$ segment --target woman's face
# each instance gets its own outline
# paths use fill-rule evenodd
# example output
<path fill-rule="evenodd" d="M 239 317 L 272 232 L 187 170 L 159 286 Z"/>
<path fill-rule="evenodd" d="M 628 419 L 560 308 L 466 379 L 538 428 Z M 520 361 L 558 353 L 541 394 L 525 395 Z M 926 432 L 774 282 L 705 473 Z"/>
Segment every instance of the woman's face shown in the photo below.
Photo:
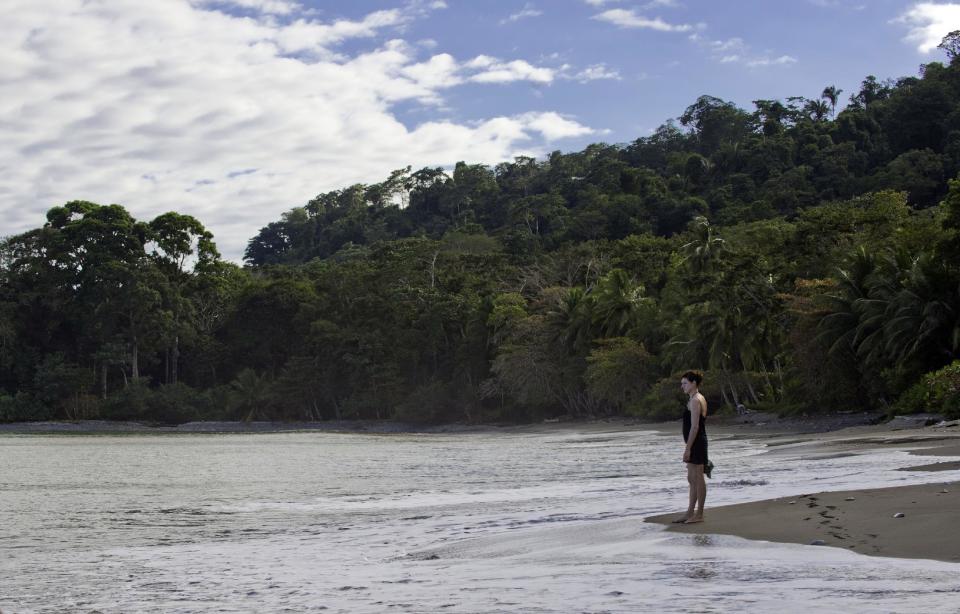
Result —
<path fill-rule="evenodd" d="M 694 383 L 683 377 L 680 382 L 680 386 L 682 390 L 685 394 L 690 394 L 695 387 Z"/>

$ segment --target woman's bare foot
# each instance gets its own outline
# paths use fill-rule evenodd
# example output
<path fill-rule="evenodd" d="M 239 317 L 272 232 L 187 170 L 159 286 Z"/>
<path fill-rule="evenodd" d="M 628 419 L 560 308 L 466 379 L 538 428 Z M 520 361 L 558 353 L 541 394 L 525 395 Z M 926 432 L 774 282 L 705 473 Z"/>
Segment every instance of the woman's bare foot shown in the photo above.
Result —
<path fill-rule="evenodd" d="M 677 524 L 683 524 L 687 522 L 691 518 L 695 516 L 694 512 L 688 510 L 684 515 L 677 519 L 671 522 Z"/>
<path fill-rule="evenodd" d="M 695 515 L 683 521 L 683 524 L 691 524 L 704 522 L 704 519 L 702 515 Z"/>

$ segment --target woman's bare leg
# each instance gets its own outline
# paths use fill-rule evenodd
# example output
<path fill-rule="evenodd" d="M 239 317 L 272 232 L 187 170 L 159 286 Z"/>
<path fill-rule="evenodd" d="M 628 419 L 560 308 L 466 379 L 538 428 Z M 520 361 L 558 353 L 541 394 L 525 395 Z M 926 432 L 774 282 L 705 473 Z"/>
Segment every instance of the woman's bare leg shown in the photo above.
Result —
<path fill-rule="evenodd" d="M 704 466 L 700 464 L 698 474 L 699 485 L 698 490 L 698 509 L 697 516 L 702 519 L 704 514 L 705 501 L 707 493 L 707 487 L 704 470 Z"/>
<path fill-rule="evenodd" d="M 688 516 L 687 523 L 702 522 L 706 495 L 706 485 L 704 473 L 704 465 L 698 465 L 688 464 L 688 478 L 691 482 L 691 501 Z"/>
<path fill-rule="evenodd" d="M 682 523 L 693 517 L 695 513 L 695 509 L 698 498 L 698 492 L 695 480 L 694 469 L 695 466 L 687 463 L 687 477 L 689 489 L 689 499 L 688 508 L 685 514 L 674 522 Z"/>

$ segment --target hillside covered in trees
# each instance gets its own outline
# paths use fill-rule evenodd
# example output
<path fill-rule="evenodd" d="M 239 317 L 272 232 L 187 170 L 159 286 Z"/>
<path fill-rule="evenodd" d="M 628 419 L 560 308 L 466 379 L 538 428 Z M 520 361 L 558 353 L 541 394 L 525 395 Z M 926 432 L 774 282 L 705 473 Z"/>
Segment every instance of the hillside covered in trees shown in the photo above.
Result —
<path fill-rule="evenodd" d="M 707 371 L 705 391 L 713 403 L 792 412 L 830 412 L 870 408 L 896 412 L 931 410 L 960 414 L 960 32 L 943 39 L 948 62 L 926 64 L 918 76 L 883 82 L 870 75 L 839 111 L 841 91 L 829 86 L 819 96 L 755 101 L 752 111 L 706 95 L 651 135 L 623 145 L 594 144 L 581 151 L 487 166 L 460 162 L 452 169 L 397 170 L 381 183 L 325 192 L 265 227 L 248 243 L 244 268 L 221 260 L 209 232 L 193 217 L 171 213 L 143 223 L 121 207 L 77 201 L 49 210 L 45 225 L 0 243 L 0 420 L 131 419 L 176 422 L 197 419 L 329 420 L 349 418 L 476 422 L 627 414 L 655 418 L 676 415 L 678 371 L 697 367 Z"/>

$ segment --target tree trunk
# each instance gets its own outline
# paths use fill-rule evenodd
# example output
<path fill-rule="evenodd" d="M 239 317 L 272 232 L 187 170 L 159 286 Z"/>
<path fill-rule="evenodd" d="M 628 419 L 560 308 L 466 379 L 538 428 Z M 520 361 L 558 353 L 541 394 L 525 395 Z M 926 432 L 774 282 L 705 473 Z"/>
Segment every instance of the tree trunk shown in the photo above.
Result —
<path fill-rule="evenodd" d="M 132 341 L 131 354 L 131 376 L 135 382 L 140 378 L 138 359 L 138 341 L 136 336 L 134 336 Z"/>
<path fill-rule="evenodd" d="M 175 334 L 174 343 L 171 353 L 171 372 L 170 383 L 175 384 L 178 382 L 179 358 L 180 354 L 179 347 L 179 336 Z"/>
<path fill-rule="evenodd" d="M 726 378 L 726 384 L 729 386 L 733 400 L 735 405 L 739 405 L 740 403 L 739 396 L 735 385 L 732 378 Z"/>
<path fill-rule="evenodd" d="M 436 251 L 433 255 L 430 265 L 430 287 L 433 288 L 435 287 L 435 272 L 436 262 L 440 251 Z"/>
<path fill-rule="evenodd" d="M 779 400 L 779 396 L 777 390 L 774 386 L 772 381 L 770 377 L 770 374 L 766 367 L 765 362 L 761 359 L 760 364 L 761 368 L 764 375 L 765 381 L 768 391 L 771 396 L 772 400 Z"/>
<path fill-rule="evenodd" d="M 779 387 L 777 391 L 777 399 L 778 401 L 783 398 L 785 385 L 783 379 L 783 373 L 779 359 L 775 358 L 774 361 L 774 365 L 778 377 Z"/>
<path fill-rule="evenodd" d="M 758 403 L 759 399 L 750 379 L 749 375 L 743 375 L 744 379 L 751 398 L 754 404 Z"/>

